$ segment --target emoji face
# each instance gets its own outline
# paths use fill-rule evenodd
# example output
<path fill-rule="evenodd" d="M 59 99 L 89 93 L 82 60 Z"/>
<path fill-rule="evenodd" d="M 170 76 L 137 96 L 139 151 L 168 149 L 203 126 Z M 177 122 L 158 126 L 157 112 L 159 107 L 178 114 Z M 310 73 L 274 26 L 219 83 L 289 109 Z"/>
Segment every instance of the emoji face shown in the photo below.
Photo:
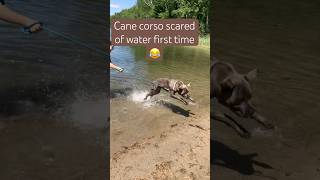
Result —
<path fill-rule="evenodd" d="M 155 48 L 152 48 L 150 51 L 150 56 L 152 59 L 156 59 L 160 57 L 160 53 L 159 49 Z"/>

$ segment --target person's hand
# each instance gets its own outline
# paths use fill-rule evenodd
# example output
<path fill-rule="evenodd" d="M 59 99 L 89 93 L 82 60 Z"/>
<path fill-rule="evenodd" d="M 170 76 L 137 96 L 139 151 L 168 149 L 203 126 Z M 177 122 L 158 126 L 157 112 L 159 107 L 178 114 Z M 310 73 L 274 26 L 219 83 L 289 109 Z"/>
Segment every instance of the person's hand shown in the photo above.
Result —
<path fill-rule="evenodd" d="M 31 19 L 29 21 L 25 23 L 24 30 L 26 32 L 30 33 L 34 33 L 39 31 L 42 30 L 42 23 Z"/>
<path fill-rule="evenodd" d="M 110 63 L 110 68 L 113 69 L 118 70 L 116 71 L 123 72 L 124 70 L 124 69 L 120 67 L 115 65 L 112 63 Z"/>
<path fill-rule="evenodd" d="M 125 70 L 123 68 L 119 67 L 117 67 L 116 70 L 120 72 L 123 72 Z"/>
<path fill-rule="evenodd" d="M 119 72 L 123 72 L 125 70 L 123 68 L 117 66 L 115 67 L 112 68 L 116 70 Z"/>

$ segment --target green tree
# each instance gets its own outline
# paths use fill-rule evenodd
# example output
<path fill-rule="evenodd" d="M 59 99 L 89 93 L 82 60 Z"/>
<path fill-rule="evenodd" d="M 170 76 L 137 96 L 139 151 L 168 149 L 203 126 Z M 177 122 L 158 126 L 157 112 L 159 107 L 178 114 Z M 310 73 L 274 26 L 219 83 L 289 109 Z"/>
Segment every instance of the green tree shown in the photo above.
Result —
<path fill-rule="evenodd" d="M 145 0 L 137 0 L 137 1 L 136 5 L 138 10 L 137 9 L 137 13 L 139 17 L 140 18 L 150 18 L 152 15 L 152 7 L 151 7 L 147 4 Z"/>
<path fill-rule="evenodd" d="M 152 16 L 156 18 L 163 18 L 161 19 L 170 18 L 176 18 L 175 14 L 172 12 L 177 9 L 178 9 L 178 4 L 177 0 L 157 0 L 153 2 L 153 11 Z"/>
<path fill-rule="evenodd" d="M 115 14 L 110 18 L 137 18 L 135 19 L 142 18 L 160 18 L 164 19 L 169 18 L 195 18 L 199 20 L 201 33 L 204 34 L 209 32 L 208 16 L 209 4 L 209 0 L 137 0 L 136 5 L 131 8 L 127 9 Z"/>

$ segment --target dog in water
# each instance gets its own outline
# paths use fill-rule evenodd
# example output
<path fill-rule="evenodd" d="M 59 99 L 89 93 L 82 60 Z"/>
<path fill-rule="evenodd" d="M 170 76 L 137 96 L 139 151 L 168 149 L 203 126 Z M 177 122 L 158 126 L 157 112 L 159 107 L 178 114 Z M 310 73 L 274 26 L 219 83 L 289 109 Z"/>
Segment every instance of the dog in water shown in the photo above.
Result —
<path fill-rule="evenodd" d="M 211 67 L 211 90 L 210 94 L 211 98 L 216 98 L 218 101 L 220 103 L 228 108 L 236 114 L 241 117 L 247 118 L 251 118 L 262 124 L 265 127 L 269 129 L 274 127 L 272 123 L 269 122 L 263 117 L 257 113 L 255 108 L 250 102 L 252 95 L 252 90 L 250 85 L 250 81 L 256 77 L 257 72 L 256 68 L 246 74 L 242 74 L 238 73 L 232 65 L 228 63 L 222 62 L 214 62 Z M 240 135 L 249 136 L 248 132 L 243 132 L 243 128 L 239 128 L 236 123 L 235 129 Z"/>
<path fill-rule="evenodd" d="M 182 81 L 173 79 L 164 78 L 160 78 L 152 82 L 152 86 L 149 92 L 144 99 L 146 101 L 149 96 L 151 97 L 160 93 L 161 89 L 162 89 L 169 92 L 171 97 L 180 101 L 187 105 L 188 105 L 187 99 L 193 102 L 194 102 L 193 98 L 191 98 L 188 87 L 190 87 L 190 83 L 187 85 L 185 85 Z M 182 97 L 175 96 L 176 93 L 177 93 Z"/>

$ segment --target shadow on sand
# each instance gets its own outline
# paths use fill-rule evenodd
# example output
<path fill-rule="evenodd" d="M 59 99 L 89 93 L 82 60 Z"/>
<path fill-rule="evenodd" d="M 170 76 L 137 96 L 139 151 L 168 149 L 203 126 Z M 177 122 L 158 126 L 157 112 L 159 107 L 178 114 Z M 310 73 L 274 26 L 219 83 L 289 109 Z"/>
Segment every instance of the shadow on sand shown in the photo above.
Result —
<path fill-rule="evenodd" d="M 215 140 L 211 140 L 211 148 L 211 164 L 214 166 L 221 166 L 225 168 L 231 169 L 238 172 L 243 175 L 253 175 L 267 178 L 276 180 L 276 178 L 264 175 L 260 172 L 254 169 L 254 165 L 265 169 L 273 169 L 273 167 L 263 162 L 260 162 L 256 160 L 253 159 L 259 155 L 256 153 L 245 154 L 241 154 L 237 151 L 220 142 Z"/>
<path fill-rule="evenodd" d="M 189 111 L 191 110 L 186 110 L 174 104 L 161 100 L 161 105 L 169 109 L 174 113 L 187 117 L 189 117 L 191 115 L 196 115 L 193 113 Z"/>

